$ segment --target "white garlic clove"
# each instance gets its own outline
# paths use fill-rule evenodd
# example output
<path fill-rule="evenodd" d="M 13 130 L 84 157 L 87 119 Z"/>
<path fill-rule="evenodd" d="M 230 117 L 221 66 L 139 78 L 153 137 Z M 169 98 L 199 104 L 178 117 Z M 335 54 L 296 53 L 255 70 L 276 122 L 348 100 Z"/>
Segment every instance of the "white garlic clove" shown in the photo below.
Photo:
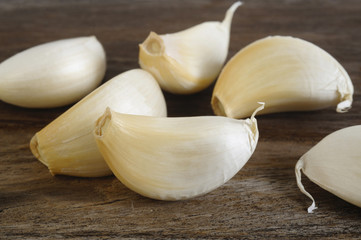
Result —
<path fill-rule="evenodd" d="M 263 105 L 254 112 L 254 114 L 250 119 L 240 120 L 216 116 L 165 118 L 129 115 L 117 113 L 108 109 L 98 121 L 94 133 L 100 151 L 115 176 L 125 185 L 132 190 L 144 196 L 161 200 L 178 200 L 190 198 L 207 193 L 221 186 L 235 175 L 249 159 L 255 150 L 259 136 L 256 119 L 254 117 L 257 111 L 263 109 Z"/>
<path fill-rule="evenodd" d="M 155 79 L 148 73 L 140 69 L 135 69 L 123 73 L 108 81 L 88 95 L 40 131 L 34 135 L 31 141 L 30 147 L 33 153 L 41 162 L 47 166 L 53 175 L 59 174 L 86 177 L 93 177 L 110 175 L 111 172 L 97 148 L 92 132 L 95 126 L 95 122 L 108 106 L 116 111 L 124 113 L 133 114 L 166 117 L 167 113 L 165 100 L 161 90 Z"/>
<path fill-rule="evenodd" d="M 230 28 L 234 12 L 242 2 L 236 2 L 231 6 L 227 12 L 223 22 L 206 22 L 176 33 L 170 34 L 158 35 L 152 31 L 144 42 L 139 45 L 139 63 L 142 68 L 153 74 L 159 83 L 161 88 L 172 93 L 181 94 L 188 94 L 197 92 L 202 90 L 209 86 L 217 77 L 226 59 L 228 52 L 230 33 Z"/>
<path fill-rule="evenodd" d="M 212 106 L 215 114 L 236 118 L 242 118 L 250 116 L 258 101 L 266 102 L 266 109 L 260 114 L 290 111 L 303 111 L 316 110 L 337 105 L 337 112 L 344 112 L 351 108 L 353 93 L 353 85 L 346 71 L 331 55 L 312 43 L 293 37 L 274 36 L 259 40 L 249 45 L 240 51 L 226 64 L 217 81 L 212 95 Z"/>
<path fill-rule="evenodd" d="M 313 197 L 305 190 L 301 182 L 301 170 L 310 180 L 326 190 L 352 204 L 361 207 L 361 150 L 360 146 L 361 140 L 361 125 L 357 125 L 339 130 L 327 136 L 323 139 L 300 158 L 296 165 L 295 170 L 297 184 L 301 191 L 313 201 L 312 205 L 308 208 L 308 212 L 311 213 L 317 208 Z"/>
<path fill-rule="evenodd" d="M 106 56 L 103 48 L 100 42 L 93 36 L 89 37 L 83 37 L 60 40 L 43 44 L 30 48 L 11 57 L 0 64 L 0 99 L 5 102 L 23 107 L 34 108 L 46 108 L 63 106 L 77 101 L 96 88 L 101 82 L 104 76 L 106 68 Z"/>

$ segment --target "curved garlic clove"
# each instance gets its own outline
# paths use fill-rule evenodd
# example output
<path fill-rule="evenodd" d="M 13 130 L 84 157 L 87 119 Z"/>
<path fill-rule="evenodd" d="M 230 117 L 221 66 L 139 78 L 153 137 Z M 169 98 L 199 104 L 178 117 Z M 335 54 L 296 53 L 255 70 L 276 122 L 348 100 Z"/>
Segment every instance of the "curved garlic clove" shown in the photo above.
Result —
<path fill-rule="evenodd" d="M 209 86 L 216 78 L 220 71 L 227 57 L 230 34 L 230 28 L 234 12 L 242 2 L 235 2 L 227 12 L 223 22 L 206 22 L 176 33 L 170 34 L 158 35 L 152 31 L 144 42 L 139 45 L 139 63 L 142 68 L 153 74 L 159 83 L 162 89 L 173 93 L 182 94 L 188 94 L 197 92 L 202 90 Z"/>
<path fill-rule="evenodd" d="M 60 40 L 43 44 L 30 48 L 11 57 L 0 64 L 0 99 L 5 102 L 23 107 L 34 108 L 46 108 L 63 106 L 77 101 L 96 88 L 101 82 L 104 76 L 106 68 L 106 58 L 104 50 L 100 42 L 93 36 Z"/>
<path fill-rule="evenodd" d="M 301 191 L 313 201 L 312 205 L 308 208 L 308 212 L 311 213 L 316 209 L 315 202 L 313 198 L 304 188 L 301 182 L 301 170 L 310 180 L 326 190 L 352 204 L 361 207 L 361 150 L 360 146 L 361 140 L 361 125 L 357 125 L 339 130 L 327 136 L 323 139 L 300 158 L 296 165 L 295 170 L 297 184 Z"/>
<path fill-rule="evenodd" d="M 148 73 L 140 69 L 135 69 L 123 73 L 110 80 L 95 90 L 64 113 L 40 131 L 34 135 L 31 141 L 30 147 L 33 153 L 41 162 L 47 166 L 53 175 L 58 174 L 86 177 L 93 177 L 110 175 L 111 172 L 98 150 L 92 133 L 97 119 L 104 112 L 107 107 L 110 107 L 116 111 L 130 114 L 134 114 L 166 117 L 167 113 L 165 100 L 157 81 Z"/>
<path fill-rule="evenodd" d="M 329 54 L 317 46 L 301 39 L 291 37 L 275 36 L 259 40 L 249 45 L 240 51 L 227 63 L 222 71 L 213 91 L 212 106 L 215 114 L 236 118 L 249 117 L 258 101 L 265 102 L 267 106 L 261 114 L 289 111 L 301 111 L 316 110 L 337 105 L 337 112 L 344 112 L 351 108 L 353 93 L 353 85 L 345 69 Z"/>
<path fill-rule="evenodd" d="M 175 200 L 186 199 L 207 193 L 221 186 L 235 175 L 244 165 L 252 155 L 256 147 L 259 135 L 256 120 L 253 115 L 250 119 L 242 120 L 237 120 L 229 118 L 214 116 L 171 118 L 163 118 L 139 116 L 122 114 L 107 109 L 105 113 L 98 121 L 94 133 L 98 147 L 104 158 L 115 175 L 124 185 L 141 195 L 160 200 Z M 262 109 L 262 104 L 253 114 Z"/>

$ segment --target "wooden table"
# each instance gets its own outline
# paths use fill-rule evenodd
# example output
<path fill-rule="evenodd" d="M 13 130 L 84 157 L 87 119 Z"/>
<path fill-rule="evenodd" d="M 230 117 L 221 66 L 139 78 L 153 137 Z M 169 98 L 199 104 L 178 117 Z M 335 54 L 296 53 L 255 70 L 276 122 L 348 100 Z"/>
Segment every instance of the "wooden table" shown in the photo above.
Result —
<path fill-rule="evenodd" d="M 361 209 L 344 201 L 322 189 L 308 180 L 303 181 L 306 188 L 315 198 L 319 207 L 314 214 L 308 214 L 306 210 L 311 201 L 297 189 L 294 172 L 294 166 L 299 157 L 329 133 L 344 127 L 361 124 L 361 1 L 357 0 L 279 0 L 275 1 L 259 0 L 245 0 L 245 4 L 235 14 L 232 28 L 229 57 L 251 42 L 269 35 L 290 35 L 313 42 L 330 53 L 345 67 L 353 81 L 355 88 L 353 109 L 348 113 L 338 115 L 333 108 L 312 112 L 283 113 L 259 116 L 260 140 L 254 155 L 240 172 L 222 187 L 206 195 L 185 201 L 172 202 L 156 201 L 141 196 L 129 190 L 114 177 L 84 178 L 61 176 L 52 177 L 46 167 L 33 157 L 28 146 L 32 135 L 65 111 L 70 106 L 53 109 L 23 109 L 0 101 L 0 239 L 49 239 L 72 238 L 98 239 L 121 238 L 188 238 L 299 239 L 355 239 L 361 237 Z M 106 49 L 108 66 L 104 81 L 124 71 L 138 67 L 138 44 L 142 42 L 151 30 L 160 33 L 176 32 L 207 20 L 223 20 L 225 11 L 234 1 L 199 0 L 151 1 L 92 0 L 88 1 L 2 0 L 0 4 L 0 62 L 18 52 L 38 44 L 59 39 L 81 36 L 96 35 Z M 165 93 L 170 116 L 214 115 L 209 104 L 213 85 L 204 91 L 190 96 L 181 96 Z"/>

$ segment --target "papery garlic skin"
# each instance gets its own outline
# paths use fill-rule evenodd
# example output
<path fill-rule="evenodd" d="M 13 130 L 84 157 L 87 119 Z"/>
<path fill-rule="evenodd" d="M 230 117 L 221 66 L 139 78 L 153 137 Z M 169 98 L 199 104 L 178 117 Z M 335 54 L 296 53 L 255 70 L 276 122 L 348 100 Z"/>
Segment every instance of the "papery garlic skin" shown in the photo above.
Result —
<path fill-rule="evenodd" d="M 313 201 L 312 205 L 308 208 L 308 212 L 312 213 L 316 206 L 313 198 L 304 188 L 301 182 L 301 170 L 310 180 L 326 190 L 352 204 L 361 207 L 361 150 L 360 146 L 361 140 L 361 125 L 349 127 L 334 132 L 323 139 L 300 158 L 296 165 L 295 170 L 297 184 L 301 191 Z"/>
<path fill-rule="evenodd" d="M 158 35 L 152 31 L 144 42 L 139 45 L 139 63 L 141 68 L 153 74 L 159 83 L 162 89 L 172 93 L 181 94 L 189 94 L 201 91 L 210 85 L 217 77 L 227 57 L 230 35 L 230 28 L 234 12 L 241 4 L 241 2 L 235 2 L 227 12 L 223 22 L 206 22 L 176 33 L 170 34 Z"/>
<path fill-rule="evenodd" d="M 101 44 L 93 35 L 89 37 L 82 37 L 60 40 L 43 44 L 30 48 L 15 55 L 4 61 L 0 65 L 0 99 L 5 102 L 23 107 L 32 108 L 47 108 L 63 106 L 76 102 L 93 90 L 100 84 L 104 76 L 106 68 L 106 57 L 105 52 Z"/>
<path fill-rule="evenodd" d="M 167 112 L 165 100 L 161 90 L 155 79 L 148 73 L 140 69 L 135 69 L 123 73 L 113 78 L 95 90 L 64 113 L 40 131 L 34 135 L 31 141 L 30 147 L 33 153 L 41 162 L 47 166 L 53 175 L 59 174 L 84 177 L 94 177 L 111 175 L 111 172 L 98 150 L 92 133 L 97 119 L 102 115 L 107 107 L 110 107 L 116 111 L 124 113 L 132 114 L 167 117 Z"/>
<path fill-rule="evenodd" d="M 132 190 L 146 197 L 162 200 L 176 200 L 187 199 L 207 193 L 221 186 L 235 175 L 251 157 L 257 145 L 259 135 L 256 120 L 253 115 L 250 119 L 242 120 L 214 116 L 192 117 L 168 118 L 150 117 L 120 114 L 108 109 L 98 121 L 94 134 L 100 151 L 115 176 L 125 185 Z M 262 104 L 253 114 L 262 109 Z"/>
<path fill-rule="evenodd" d="M 259 40 L 249 45 L 240 51 L 226 64 L 217 81 L 214 89 L 211 103 L 215 114 L 236 118 L 242 118 L 250 116 L 258 101 L 266 102 L 266 108 L 260 114 L 290 111 L 305 111 L 316 110 L 337 105 L 337 112 L 344 112 L 351 108 L 353 97 L 353 86 L 350 78 L 344 68 L 328 53 L 312 43 L 294 37 L 274 36 Z"/>

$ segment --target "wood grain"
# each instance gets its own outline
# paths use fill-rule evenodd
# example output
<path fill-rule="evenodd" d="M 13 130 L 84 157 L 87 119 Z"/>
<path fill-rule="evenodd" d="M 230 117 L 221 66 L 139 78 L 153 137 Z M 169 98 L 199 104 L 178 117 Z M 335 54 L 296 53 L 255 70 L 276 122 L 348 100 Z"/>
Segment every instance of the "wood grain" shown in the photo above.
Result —
<path fill-rule="evenodd" d="M 294 166 L 299 157 L 325 136 L 338 129 L 361 123 L 361 57 L 361 2 L 357 0 L 275 0 L 245 0 L 243 5 L 235 14 L 232 29 L 229 57 L 254 40 L 270 35 L 289 35 L 302 38 L 318 45 L 339 60 L 348 72 L 355 86 L 354 105 L 349 113 L 337 114 L 333 108 L 313 112 L 273 114 L 259 117 L 260 140 L 254 155 L 240 172 L 222 187 L 206 195 L 185 201 L 173 202 L 157 201 L 142 197 L 124 187 L 115 177 L 83 178 L 60 176 L 53 177 L 43 165 L 33 157 L 28 147 L 29 141 L 33 134 L 70 107 L 43 110 L 19 108 L 0 101 L 0 239 L 60 239 L 64 238 L 87 239 L 135 238 L 152 239 L 159 238 L 182 239 L 196 238 L 219 239 L 359 239 L 361 231 L 361 209 L 338 198 L 304 178 L 305 187 L 316 199 L 319 209 L 313 214 L 307 214 L 306 208 L 311 202 L 297 189 L 294 173 Z M 160 33 L 176 32 L 207 20 L 222 20 L 226 10 L 234 1 L 197 0 L 156 1 L 92 0 L 87 1 L 35 0 L 1 0 L 0 5 L 0 61 L 34 45 L 58 39 L 89 35 L 96 35 L 103 44 L 107 53 L 108 65 L 104 81 L 128 69 L 137 68 L 138 44 L 142 42 L 151 30 Z M 181 96 L 165 93 L 170 116 L 212 115 L 210 101 L 213 85 L 203 92 L 188 96 Z"/>

